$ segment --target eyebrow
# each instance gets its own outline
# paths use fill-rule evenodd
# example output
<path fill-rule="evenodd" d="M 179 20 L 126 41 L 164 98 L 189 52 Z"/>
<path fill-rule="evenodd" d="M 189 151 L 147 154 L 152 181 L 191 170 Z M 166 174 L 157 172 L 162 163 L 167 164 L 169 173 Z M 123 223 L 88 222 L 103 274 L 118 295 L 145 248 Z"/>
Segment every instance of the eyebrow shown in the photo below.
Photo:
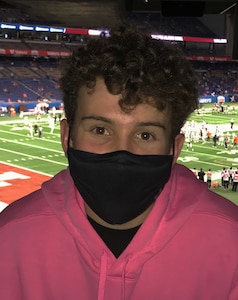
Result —
<path fill-rule="evenodd" d="M 139 126 L 146 126 L 144 127 L 148 126 L 152 126 L 161 128 L 165 130 L 166 130 L 166 127 L 160 122 L 140 122 L 136 124 Z"/>
<path fill-rule="evenodd" d="M 82 121 L 87 120 L 93 120 L 102 121 L 108 123 L 113 123 L 113 121 L 111 119 L 100 116 L 96 116 L 92 115 L 93 116 L 85 116 L 81 118 Z"/>
<path fill-rule="evenodd" d="M 102 121 L 109 124 L 113 124 L 115 122 L 112 119 L 101 116 L 98 116 L 92 115 L 90 116 L 85 116 L 81 118 L 82 121 L 87 120 L 93 120 Z M 147 121 L 149 122 L 139 122 L 136 124 L 138 128 L 139 127 L 147 127 L 152 126 L 162 128 L 164 130 L 166 130 L 166 128 L 162 123 L 157 121 L 158 122 Z"/>

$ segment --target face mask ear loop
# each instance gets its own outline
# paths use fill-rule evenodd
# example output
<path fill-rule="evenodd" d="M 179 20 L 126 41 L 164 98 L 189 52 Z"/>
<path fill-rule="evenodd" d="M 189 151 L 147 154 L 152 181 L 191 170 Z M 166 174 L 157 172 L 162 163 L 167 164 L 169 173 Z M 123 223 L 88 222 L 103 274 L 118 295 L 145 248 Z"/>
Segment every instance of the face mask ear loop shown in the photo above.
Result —
<path fill-rule="evenodd" d="M 68 138 L 67 145 L 69 149 L 70 147 L 70 135 L 71 131 L 69 126 Z"/>
<path fill-rule="evenodd" d="M 173 138 L 172 151 L 172 156 L 174 156 L 175 148 L 175 140 Z"/>

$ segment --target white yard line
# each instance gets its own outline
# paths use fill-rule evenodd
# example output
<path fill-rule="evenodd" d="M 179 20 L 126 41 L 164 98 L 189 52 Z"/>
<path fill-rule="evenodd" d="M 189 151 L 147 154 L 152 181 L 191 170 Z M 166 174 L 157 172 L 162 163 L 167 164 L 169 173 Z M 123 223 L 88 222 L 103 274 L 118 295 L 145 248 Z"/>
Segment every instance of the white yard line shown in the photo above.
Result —
<path fill-rule="evenodd" d="M 15 151 L 9 150 L 2 148 L 0 148 L 0 151 L 4 151 L 5 152 L 19 155 L 27 157 L 38 160 L 40 160 L 55 164 L 61 165 L 63 166 L 67 166 L 67 163 L 57 162 L 57 161 L 44 158 L 37 156 L 25 154 Z"/>

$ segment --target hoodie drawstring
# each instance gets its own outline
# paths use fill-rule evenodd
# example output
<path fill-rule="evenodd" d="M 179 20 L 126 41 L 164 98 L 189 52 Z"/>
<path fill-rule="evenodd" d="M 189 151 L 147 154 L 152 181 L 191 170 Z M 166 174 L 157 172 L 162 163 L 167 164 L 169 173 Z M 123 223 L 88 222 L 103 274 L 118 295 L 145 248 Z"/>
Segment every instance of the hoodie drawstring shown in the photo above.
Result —
<path fill-rule="evenodd" d="M 99 282 L 98 295 L 98 300 L 102 300 L 104 299 L 105 287 L 106 280 L 107 268 L 107 254 L 108 253 L 104 252 L 101 257 L 100 272 Z"/>
<path fill-rule="evenodd" d="M 126 299 L 126 295 L 125 292 L 126 294 L 125 283 L 126 279 L 125 278 L 126 270 L 130 257 L 131 256 L 127 256 L 123 269 L 122 278 L 122 290 L 121 299 L 124 300 Z"/>
<path fill-rule="evenodd" d="M 106 252 L 103 252 L 102 257 L 101 255 L 100 266 L 99 284 L 98 293 L 98 300 L 104 300 L 105 293 L 105 289 L 107 273 L 107 259 L 108 257 Z M 125 287 L 126 275 L 126 270 L 130 257 L 128 256 L 124 265 L 122 274 L 122 278 L 121 285 L 122 283 L 121 289 L 122 293 L 121 294 L 121 299 L 124 300 L 126 299 L 126 294 L 125 296 L 126 291 Z"/>

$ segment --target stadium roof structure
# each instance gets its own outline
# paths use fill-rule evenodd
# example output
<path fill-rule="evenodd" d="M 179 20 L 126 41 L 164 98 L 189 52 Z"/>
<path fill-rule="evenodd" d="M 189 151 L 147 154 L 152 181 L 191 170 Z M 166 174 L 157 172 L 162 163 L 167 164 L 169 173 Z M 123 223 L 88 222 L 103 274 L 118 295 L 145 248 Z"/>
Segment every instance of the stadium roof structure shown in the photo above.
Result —
<path fill-rule="evenodd" d="M 207 14 L 222 14 L 227 12 L 235 6 L 237 1 L 233 0 L 208 0 L 204 1 L 188 0 L 184 1 L 158 0 L 29 0 L 0 0 L 0 8 L 7 9 L 9 8 L 19 10 L 27 15 L 30 20 L 42 24 L 58 26 L 79 27 L 109 27 L 116 23 L 124 17 L 125 10 L 148 12 L 165 10 L 165 14 L 177 12 L 181 9 L 184 11 L 188 8 L 190 13 L 192 14 L 198 11 L 198 6 L 203 9 L 202 13 Z M 172 9 L 175 5 L 176 9 Z"/>

